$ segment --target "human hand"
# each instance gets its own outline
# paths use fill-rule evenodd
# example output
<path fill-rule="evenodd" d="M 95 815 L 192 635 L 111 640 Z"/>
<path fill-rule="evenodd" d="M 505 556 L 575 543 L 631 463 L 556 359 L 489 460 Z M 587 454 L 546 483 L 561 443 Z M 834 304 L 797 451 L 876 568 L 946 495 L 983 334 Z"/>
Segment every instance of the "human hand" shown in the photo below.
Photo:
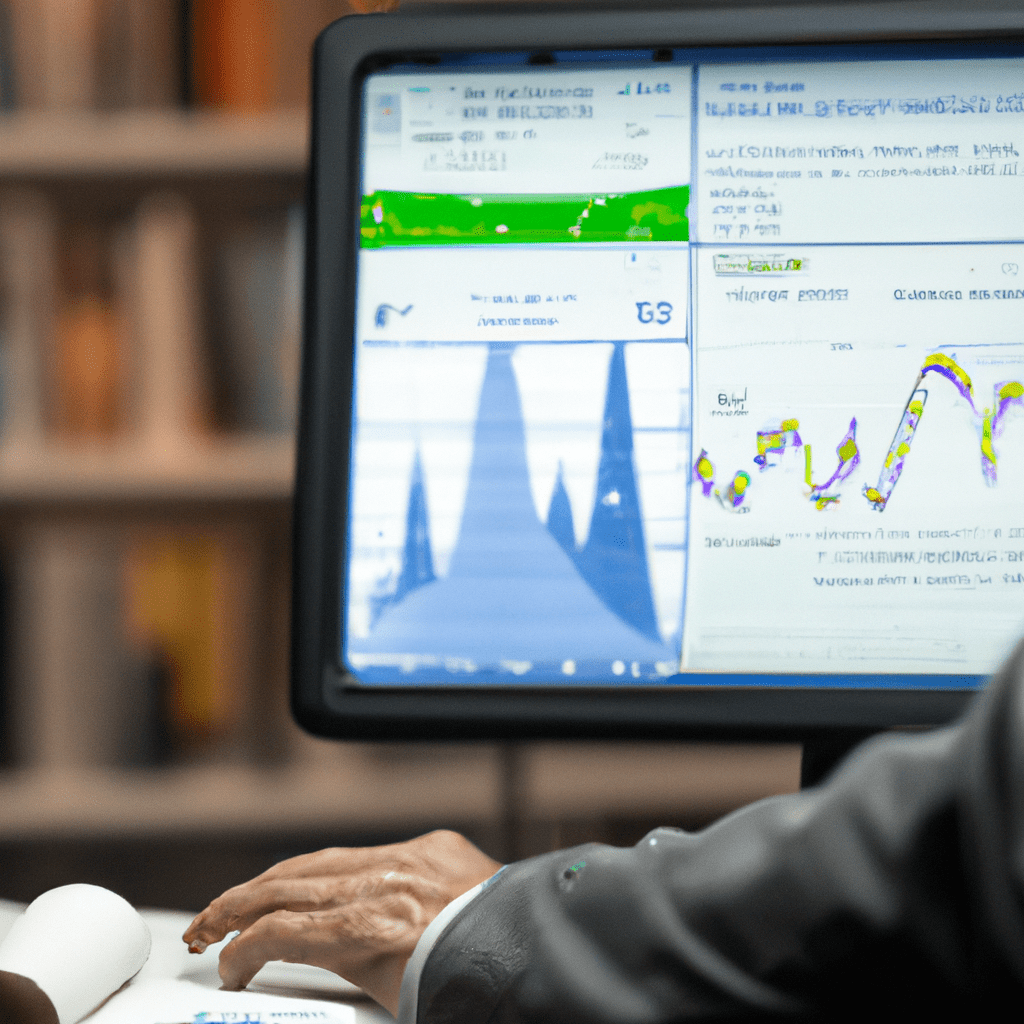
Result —
<path fill-rule="evenodd" d="M 500 866 L 458 833 L 439 830 L 404 843 L 368 848 L 333 848 L 285 860 L 255 878 L 225 892 L 196 917 L 183 936 L 191 952 L 200 953 L 233 930 L 241 932 L 220 952 L 219 971 L 225 989 L 243 989 L 266 962 L 276 960 L 309 964 L 331 970 L 360 987 L 396 1016 L 403 970 L 425 928 L 449 902 L 491 876 Z"/>

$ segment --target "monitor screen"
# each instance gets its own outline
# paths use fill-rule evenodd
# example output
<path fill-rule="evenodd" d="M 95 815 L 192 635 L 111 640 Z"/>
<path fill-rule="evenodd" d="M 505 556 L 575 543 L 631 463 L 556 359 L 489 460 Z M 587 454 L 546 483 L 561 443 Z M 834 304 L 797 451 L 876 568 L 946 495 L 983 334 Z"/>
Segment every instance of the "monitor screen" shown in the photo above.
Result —
<path fill-rule="evenodd" d="M 692 700 L 695 691 L 966 692 L 982 684 L 1024 631 L 1024 332 L 1024 85 L 1024 47 L 1010 39 L 979 40 L 676 45 L 671 36 L 645 48 L 453 49 L 365 61 L 350 83 L 356 158 L 350 172 L 350 317 L 325 341 L 345 366 L 343 412 L 334 411 L 335 507 L 315 527 L 336 534 L 328 643 L 334 694 L 419 690 L 501 694 L 558 691 L 566 710 L 601 693 Z"/>

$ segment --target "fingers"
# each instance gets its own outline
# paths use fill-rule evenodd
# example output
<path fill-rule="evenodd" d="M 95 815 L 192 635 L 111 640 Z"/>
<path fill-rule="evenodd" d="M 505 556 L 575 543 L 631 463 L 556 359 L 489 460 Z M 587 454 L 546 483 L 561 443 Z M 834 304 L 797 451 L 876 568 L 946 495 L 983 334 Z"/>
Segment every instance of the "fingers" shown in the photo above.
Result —
<path fill-rule="evenodd" d="M 239 886 L 226 892 L 216 899 L 193 920 L 182 936 L 184 942 L 188 944 L 189 953 L 203 953 L 210 944 L 222 940 L 233 928 L 232 922 L 236 917 L 233 907 L 237 891 L 246 887 Z"/>
<path fill-rule="evenodd" d="M 299 912 L 318 910 L 331 905 L 339 898 L 343 898 L 346 887 L 342 881 L 330 886 L 321 881 L 304 878 L 272 878 L 260 877 L 230 890 L 212 902 L 191 924 L 183 937 L 191 952 L 202 952 L 209 944 L 219 941 L 232 930 L 244 930 L 260 918 L 279 910 Z"/>
<path fill-rule="evenodd" d="M 282 861 L 255 878 L 229 890 L 215 900 L 195 918 L 183 935 L 191 953 L 202 953 L 210 944 L 220 941 L 231 931 L 244 929 L 260 916 L 281 909 L 297 911 L 320 909 L 353 892 L 352 875 L 365 865 L 372 863 L 373 850 L 351 850 L 334 848 L 323 850 Z"/>
<path fill-rule="evenodd" d="M 269 960 L 282 960 L 309 964 L 330 970 L 357 984 L 393 1012 L 397 1012 L 397 999 L 404 967 L 427 922 L 414 898 L 399 894 L 385 899 L 375 897 L 319 913 L 302 913 L 280 910 L 262 917 L 240 934 L 221 951 L 219 970 L 225 988 L 233 990 L 243 989 Z"/>
<path fill-rule="evenodd" d="M 220 941 L 231 931 L 244 932 L 261 919 L 282 910 L 300 914 L 332 909 L 357 901 L 398 899 L 408 897 L 413 905 L 429 912 L 431 918 L 451 899 L 446 888 L 432 881 L 394 869 L 381 874 L 378 866 L 374 871 L 359 871 L 341 878 L 274 878 L 266 874 L 232 889 L 216 899 L 193 921 L 182 937 L 192 952 L 202 953 L 210 944 Z"/>
<path fill-rule="evenodd" d="M 392 888 L 400 884 L 399 879 L 415 866 L 409 864 L 405 847 L 414 848 L 412 844 L 399 844 L 393 847 L 373 848 L 331 848 L 283 861 L 251 880 L 229 890 L 215 900 L 195 918 L 183 935 L 191 953 L 199 953 L 234 930 L 244 930 L 262 916 L 279 910 L 304 911 L 322 910 L 349 901 L 377 888 L 377 883 L 385 875 L 395 879 Z"/>
<path fill-rule="evenodd" d="M 404 966 L 424 928 L 449 901 L 496 872 L 499 865 L 459 834 L 443 831 L 391 846 L 351 849 L 333 848 L 283 861 L 254 879 L 225 892 L 196 917 L 183 936 L 191 952 L 201 952 L 236 929 L 241 933 L 221 952 L 220 971 L 226 988 L 243 988 L 268 960 L 285 960 L 322 966 L 357 984 L 394 1014 Z"/>
<path fill-rule="evenodd" d="M 225 988 L 233 990 L 244 988 L 266 962 L 273 960 L 286 960 L 290 962 L 312 962 L 302 958 L 306 950 L 317 944 L 314 934 L 316 927 L 311 914 L 280 910 L 258 920 L 227 945 L 220 954 L 219 973 Z"/>

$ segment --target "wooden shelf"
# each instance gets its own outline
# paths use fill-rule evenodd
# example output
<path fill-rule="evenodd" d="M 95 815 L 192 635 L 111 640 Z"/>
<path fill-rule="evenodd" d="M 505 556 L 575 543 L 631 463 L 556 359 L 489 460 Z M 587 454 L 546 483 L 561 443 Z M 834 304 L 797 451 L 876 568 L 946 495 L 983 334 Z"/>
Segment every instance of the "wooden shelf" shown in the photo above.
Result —
<path fill-rule="evenodd" d="M 0 781 L 0 831 L 6 841 L 47 838 L 128 837 L 235 832 L 266 834 L 353 825 L 430 827 L 432 821 L 494 820 L 498 809 L 495 774 L 481 757 L 464 758 L 445 768 L 443 784 L 438 785 L 440 772 L 419 770 L 404 777 L 402 786 L 387 786 L 389 775 L 377 762 L 339 748 L 332 764 L 271 769 L 224 766 L 147 771 L 139 770 L 18 771 Z"/>
<path fill-rule="evenodd" d="M 523 786 L 528 794 L 531 813 L 540 818 L 599 817 L 603 815 L 664 815 L 664 824 L 672 825 L 671 814 L 688 809 L 710 818 L 773 794 L 798 791 L 800 783 L 801 747 L 796 744 L 736 744 L 690 743 L 670 744 L 569 742 L 533 744 L 525 761 Z"/>
<path fill-rule="evenodd" d="M 286 500 L 292 495 L 294 471 L 294 439 L 289 435 L 218 435 L 171 439 L 166 444 L 146 444 L 131 440 L 115 445 L 25 444 L 10 441 L 0 447 L 0 506 L 95 502 L 109 503 Z"/>
<path fill-rule="evenodd" d="M 80 112 L 65 114 L 17 113 L 0 116 L 0 178 L 47 178 L 74 179 L 86 176 L 133 176 L 234 175 L 246 173 L 302 175 L 308 162 L 308 117 L 303 111 L 286 111 L 248 116 L 168 111 L 110 113 Z"/>
<path fill-rule="evenodd" d="M 429 828 L 440 822 L 498 821 L 500 810 L 500 772 L 496 747 L 485 745 L 402 749 L 306 740 L 314 755 L 289 766 L 263 770 L 236 764 L 154 771 L 101 769 L 28 769 L 0 776 L 0 832 L 6 840 L 196 834 L 239 831 L 263 834 L 345 826 Z M 524 750 L 523 802 L 529 816 L 541 820 L 588 820 L 607 816 L 654 815 L 672 825 L 676 815 L 691 811 L 714 815 L 771 794 L 799 788 L 800 750 L 794 745 L 747 745 L 538 744 Z"/>

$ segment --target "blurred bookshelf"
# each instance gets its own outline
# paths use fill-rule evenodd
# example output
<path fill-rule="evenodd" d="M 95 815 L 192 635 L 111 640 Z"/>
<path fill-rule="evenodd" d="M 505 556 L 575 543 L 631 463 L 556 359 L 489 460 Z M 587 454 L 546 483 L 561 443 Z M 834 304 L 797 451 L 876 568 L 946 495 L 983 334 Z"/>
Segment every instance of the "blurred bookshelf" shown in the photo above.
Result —
<path fill-rule="evenodd" d="M 290 501 L 294 471 L 294 438 L 238 434 L 211 438 L 168 451 L 130 442 L 105 447 L 78 447 L 56 444 L 9 443 L 0 447 L 0 507 L 7 516 L 19 509 L 57 508 L 67 504 L 139 503 L 162 504 L 214 502 L 282 505 Z"/>
<path fill-rule="evenodd" d="M 133 180 L 156 177 L 166 180 L 193 175 L 207 178 L 218 175 L 269 177 L 274 176 L 301 177 L 306 167 L 308 143 L 308 117 L 304 109 L 273 110 L 242 115 L 214 111 L 171 109 L 167 110 L 16 112 L 0 120 L 0 175 L 8 182 L 20 180 L 72 184 L 81 176 L 102 176 Z"/>
<path fill-rule="evenodd" d="M 240 856 L 232 879 L 227 851 L 256 843 L 268 858 L 301 845 L 396 839 L 435 827 L 459 827 L 498 856 L 509 852 L 507 751 L 495 746 L 333 744 L 303 736 L 287 710 L 290 505 L 293 481 L 303 243 L 302 206 L 308 147 L 308 49 L 317 31 L 342 13 L 387 8 L 388 0 L 147 0 L 0 0 L 0 875 L 23 880 L 0 895 L 26 899 L 88 863 L 95 867 L 78 878 L 112 885 L 120 851 L 156 844 L 221 843 L 215 885 L 237 881 L 260 864 Z M 520 749 L 516 781 L 520 855 L 587 838 L 626 841 L 655 824 L 699 825 L 748 800 L 797 786 L 800 757 L 796 747 L 541 745 Z M 166 861 L 180 888 L 140 887 L 135 898 L 188 903 L 217 894 Z"/>
<path fill-rule="evenodd" d="M 340 0 L 295 5 L 259 0 L 0 0 L 0 575 L 3 636 L 0 696 L 0 841 L 11 843 L 301 829 L 381 817 L 345 795 L 360 755 L 302 737 L 287 715 L 290 502 L 293 483 L 303 241 L 302 205 L 308 146 L 308 54 L 315 33 L 350 7 Z"/>

